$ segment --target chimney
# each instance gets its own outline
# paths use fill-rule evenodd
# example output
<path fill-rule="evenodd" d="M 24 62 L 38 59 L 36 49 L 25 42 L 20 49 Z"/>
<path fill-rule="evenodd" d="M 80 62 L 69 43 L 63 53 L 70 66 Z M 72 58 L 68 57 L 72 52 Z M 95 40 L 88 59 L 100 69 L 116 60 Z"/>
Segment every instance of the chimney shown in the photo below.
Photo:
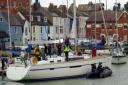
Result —
<path fill-rule="evenodd" d="M 38 3 L 38 0 L 34 1 L 37 3 Z"/>

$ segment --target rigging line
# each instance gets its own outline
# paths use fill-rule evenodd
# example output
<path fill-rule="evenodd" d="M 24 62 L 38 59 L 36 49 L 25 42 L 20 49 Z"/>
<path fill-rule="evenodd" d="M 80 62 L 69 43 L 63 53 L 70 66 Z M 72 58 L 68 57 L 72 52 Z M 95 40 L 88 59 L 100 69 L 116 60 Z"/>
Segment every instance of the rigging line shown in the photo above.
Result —
<path fill-rule="evenodd" d="M 99 0 L 101 11 L 103 19 L 104 27 L 105 27 L 106 37 L 108 36 L 108 33 L 106 23 L 103 10 L 101 3 L 101 0 Z M 107 45 L 108 43 L 108 38 L 105 39 L 107 39 Z"/>

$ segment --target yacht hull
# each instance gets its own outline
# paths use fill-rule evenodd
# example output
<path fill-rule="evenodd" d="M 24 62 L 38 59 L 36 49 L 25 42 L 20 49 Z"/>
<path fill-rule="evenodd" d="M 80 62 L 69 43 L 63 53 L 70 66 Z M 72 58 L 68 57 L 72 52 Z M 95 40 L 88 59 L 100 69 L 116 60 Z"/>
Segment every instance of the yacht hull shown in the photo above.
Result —
<path fill-rule="evenodd" d="M 91 70 L 91 64 L 95 63 L 98 64 L 99 62 L 103 62 L 103 65 L 108 66 L 110 67 L 111 63 L 111 57 L 101 57 L 99 58 L 93 58 L 89 59 L 85 60 L 87 59 L 75 60 L 77 61 L 61 62 L 56 63 L 42 64 L 30 65 L 26 67 L 18 65 L 10 65 L 7 69 L 7 78 L 10 80 L 15 81 L 28 80 L 32 80 L 47 79 L 64 78 L 68 77 L 72 77 L 86 75 L 84 74 Z"/>

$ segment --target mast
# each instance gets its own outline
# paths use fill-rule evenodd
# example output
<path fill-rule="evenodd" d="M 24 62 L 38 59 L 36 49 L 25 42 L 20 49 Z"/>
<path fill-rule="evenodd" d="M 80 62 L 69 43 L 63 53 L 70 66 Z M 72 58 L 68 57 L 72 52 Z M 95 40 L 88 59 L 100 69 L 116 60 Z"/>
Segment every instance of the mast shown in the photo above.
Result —
<path fill-rule="evenodd" d="M 106 11 L 107 9 L 107 0 L 106 1 Z"/>
<path fill-rule="evenodd" d="M 96 15 L 96 0 L 95 1 L 95 48 L 96 46 L 97 41 L 96 43 L 96 36 L 97 38 L 96 33 L 96 18 L 97 20 Z"/>
<path fill-rule="evenodd" d="M 73 6 L 74 10 L 73 8 L 74 14 L 74 32 L 75 44 L 75 53 L 76 53 L 77 41 L 77 33 L 76 20 L 76 0 L 73 0 L 74 5 Z"/>
<path fill-rule="evenodd" d="M 69 32 L 69 20 L 68 20 L 68 0 L 67 0 L 67 22 L 66 22 L 67 25 L 66 27 L 68 26 L 68 29 L 65 28 L 64 30 L 64 40 Z M 68 31 L 67 30 L 68 30 Z M 68 32 L 68 33 L 67 32 Z"/>
<path fill-rule="evenodd" d="M 10 42 L 9 43 L 10 47 L 12 47 L 12 43 L 11 34 L 10 21 L 10 14 L 9 5 L 9 1 L 7 0 L 7 4 L 8 14 L 8 21 L 9 33 Z"/>
<path fill-rule="evenodd" d="M 117 0 L 116 0 L 115 4 L 116 8 L 116 33 L 117 37 L 116 35 L 117 45 L 117 53 L 119 51 L 118 48 L 118 36 L 119 38 L 118 29 L 118 25 L 117 12 L 117 6 L 118 8 Z"/>
<path fill-rule="evenodd" d="M 29 0 L 29 19 L 30 17 L 29 21 L 30 25 L 29 29 L 30 33 L 30 38 L 29 36 L 30 40 L 29 38 L 29 45 L 31 43 L 32 39 L 32 28 L 31 24 L 32 18 L 31 13 L 32 11 L 31 6 L 31 2 L 33 1 Z"/>
<path fill-rule="evenodd" d="M 102 6 L 101 4 L 101 0 L 99 0 L 101 11 L 103 19 L 103 23 L 105 28 L 106 38 L 107 42 L 106 42 L 108 46 L 108 37 L 107 39 L 108 35 L 107 28 L 105 22 L 106 24 L 105 19 Z M 106 1 L 107 3 L 107 0 Z M 104 35 L 104 37 L 105 37 L 105 36 Z"/>
<path fill-rule="evenodd" d="M 68 0 L 67 1 L 67 20 L 68 18 Z"/>

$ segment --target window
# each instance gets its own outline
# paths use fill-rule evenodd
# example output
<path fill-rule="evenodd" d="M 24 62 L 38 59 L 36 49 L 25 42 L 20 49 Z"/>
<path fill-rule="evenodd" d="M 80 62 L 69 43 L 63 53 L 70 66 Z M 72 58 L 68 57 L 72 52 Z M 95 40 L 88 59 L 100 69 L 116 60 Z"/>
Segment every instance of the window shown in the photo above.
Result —
<path fill-rule="evenodd" d="M 19 3 L 19 6 L 22 7 L 22 3 Z"/>
<path fill-rule="evenodd" d="M 14 31 L 14 33 L 17 33 L 17 28 L 15 26 Z"/>
<path fill-rule="evenodd" d="M 41 20 L 40 16 L 37 16 L 37 21 L 40 21 Z"/>
<path fill-rule="evenodd" d="M 63 29 L 60 29 L 60 33 L 63 33 Z"/>
<path fill-rule="evenodd" d="M 44 17 L 44 22 L 47 22 L 47 17 Z"/>
<path fill-rule="evenodd" d="M 43 33 L 43 28 L 41 26 L 41 33 Z"/>
<path fill-rule="evenodd" d="M 56 26 L 56 33 L 58 33 L 58 28 Z"/>
<path fill-rule="evenodd" d="M 128 25 L 125 23 L 123 26 L 124 29 L 127 29 L 128 27 Z"/>
<path fill-rule="evenodd" d="M 112 29 L 112 24 L 107 24 L 107 29 Z"/>
<path fill-rule="evenodd" d="M 33 33 L 35 33 L 35 27 L 33 27 Z"/>
<path fill-rule="evenodd" d="M 101 23 L 101 28 L 104 29 L 105 28 L 103 23 L 102 25 Z"/>
<path fill-rule="evenodd" d="M 35 41 L 35 37 L 33 37 L 33 41 Z"/>
<path fill-rule="evenodd" d="M 95 30 L 95 24 L 92 24 L 92 30 Z"/>
<path fill-rule="evenodd" d="M 0 22 L 3 22 L 3 18 L 1 16 L 0 18 Z"/>
<path fill-rule="evenodd" d="M 60 33 L 63 33 L 63 26 L 60 26 Z"/>
<path fill-rule="evenodd" d="M 50 28 L 48 26 L 48 35 L 50 32 Z"/>
<path fill-rule="evenodd" d="M 28 31 L 26 26 L 25 29 L 25 35 L 28 35 Z"/>

